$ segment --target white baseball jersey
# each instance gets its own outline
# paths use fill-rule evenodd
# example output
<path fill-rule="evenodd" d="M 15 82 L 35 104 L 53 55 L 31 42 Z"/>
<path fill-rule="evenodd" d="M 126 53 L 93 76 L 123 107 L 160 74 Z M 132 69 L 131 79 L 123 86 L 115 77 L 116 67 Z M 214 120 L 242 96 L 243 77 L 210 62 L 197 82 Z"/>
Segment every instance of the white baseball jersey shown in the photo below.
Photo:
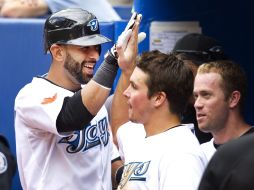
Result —
<path fill-rule="evenodd" d="M 16 147 L 17 151 L 17 161 L 21 183 L 24 190 L 92 190 L 109 190 L 112 188 L 111 181 L 111 166 L 112 136 L 109 131 L 108 118 L 107 112 L 104 106 L 84 130 L 63 135 L 58 133 L 56 127 L 56 119 L 62 107 L 63 101 L 65 97 L 74 95 L 74 93 L 56 85 L 42 78 L 34 78 L 31 83 L 27 85 L 20 91 L 15 100 L 15 109 L 16 113 L 15 120 Z"/>
<path fill-rule="evenodd" d="M 132 151 L 132 147 L 136 145 L 139 141 L 143 141 L 145 138 L 146 134 L 143 124 L 139 124 L 129 121 L 122 125 L 118 128 L 116 136 L 117 136 L 118 148 L 119 154 L 123 163 L 125 160 L 125 154 L 127 151 L 127 153 Z M 131 140 L 130 138 L 131 136 Z M 128 150 L 129 149 L 131 150 Z"/>
<path fill-rule="evenodd" d="M 209 162 L 212 156 L 213 156 L 216 151 L 216 149 L 214 145 L 214 138 L 211 139 L 211 140 L 205 143 L 203 143 L 202 142 L 201 147 L 203 151 L 206 156 L 206 157 Z"/>
<path fill-rule="evenodd" d="M 121 139 L 121 143 L 120 147 L 124 150 L 125 166 L 124 172 L 118 189 L 153 190 L 196 190 L 198 186 L 207 162 L 206 158 L 202 151 L 198 141 L 193 133 L 192 133 L 189 125 L 183 125 L 170 129 L 162 133 L 139 140 L 135 142 L 136 139 L 134 134 L 128 133 L 122 133 L 119 130 L 118 139 Z M 129 137 L 125 136 L 129 134 Z"/>

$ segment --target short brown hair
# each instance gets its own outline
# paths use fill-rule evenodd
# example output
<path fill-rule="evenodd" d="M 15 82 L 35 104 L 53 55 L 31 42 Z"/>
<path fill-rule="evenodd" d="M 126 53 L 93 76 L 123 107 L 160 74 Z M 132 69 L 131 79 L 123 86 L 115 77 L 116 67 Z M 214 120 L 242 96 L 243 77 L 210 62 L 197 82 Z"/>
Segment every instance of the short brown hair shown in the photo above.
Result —
<path fill-rule="evenodd" d="M 166 93 L 167 99 L 170 103 L 170 111 L 180 116 L 183 113 L 189 99 L 192 94 L 193 88 L 193 82 L 194 78 L 191 69 L 182 61 L 177 58 L 175 54 L 165 54 L 155 50 L 148 52 L 144 52 L 138 60 L 137 67 L 139 68 L 148 75 L 148 79 L 146 83 L 148 87 L 148 96 L 149 98 L 158 92 L 162 91 Z"/>
<path fill-rule="evenodd" d="M 239 102 L 240 108 L 240 109 L 243 113 L 244 107 L 244 106 L 247 94 L 247 78 L 245 73 L 243 69 L 238 64 L 231 60 L 219 60 L 207 63 L 206 63 L 199 66 L 197 73 L 217 73 L 221 75 L 222 79 L 222 88 L 224 91 L 224 93 L 226 100 L 229 98 L 233 91 L 238 91 L 241 93 L 241 97 Z"/>

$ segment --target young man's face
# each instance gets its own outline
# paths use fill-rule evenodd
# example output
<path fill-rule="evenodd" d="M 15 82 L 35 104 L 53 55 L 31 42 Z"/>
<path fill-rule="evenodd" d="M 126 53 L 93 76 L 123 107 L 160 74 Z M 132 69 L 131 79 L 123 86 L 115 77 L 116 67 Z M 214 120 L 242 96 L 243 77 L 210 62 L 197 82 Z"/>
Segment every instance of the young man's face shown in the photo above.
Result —
<path fill-rule="evenodd" d="M 147 95 L 148 93 L 148 88 L 145 82 L 147 79 L 147 74 L 137 67 L 136 67 L 133 72 L 130 79 L 130 83 L 129 87 L 125 90 L 123 94 L 128 99 L 129 109 L 129 119 L 133 122 L 145 124 L 149 118 L 150 112 L 152 108 L 151 102 Z"/>
<path fill-rule="evenodd" d="M 64 65 L 65 68 L 76 81 L 81 84 L 85 84 L 90 81 L 93 76 L 95 64 L 99 58 L 98 46 L 92 46 L 84 47 L 76 46 L 72 45 L 74 46 L 67 46 L 66 48 L 67 52 L 66 59 Z"/>
<path fill-rule="evenodd" d="M 194 106 L 196 110 L 196 114 L 198 125 L 201 130 L 205 132 L 215 132 L 223 128 L 228 116 L 229 111 L 229 107 L 228 103 L 225 99 L 225 95 L 221 86 L 222 80 L 221 76 L 217 73 L 198 73 L 195 78 L 194 85 L 194 92 L 195 102 Z"/>

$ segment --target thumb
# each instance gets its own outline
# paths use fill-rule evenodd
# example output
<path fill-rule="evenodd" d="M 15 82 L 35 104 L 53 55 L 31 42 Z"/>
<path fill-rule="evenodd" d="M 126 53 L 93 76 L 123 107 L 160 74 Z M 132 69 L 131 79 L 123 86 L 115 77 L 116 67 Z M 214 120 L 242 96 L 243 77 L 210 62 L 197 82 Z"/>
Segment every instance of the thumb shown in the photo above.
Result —
<path fill-rule="evenodd" d="M 140 32 L 138 35 L 138 44 L 142 42 L 146 37 L 146 33 L 144 32 Z"/>
<path fill-rule="evenodd" d="M 122 46 L 117 44 L 116 46 L 116 50 L 118 55 L 118 57 L 122 57 L 124 55 L 124 51 Z"/>

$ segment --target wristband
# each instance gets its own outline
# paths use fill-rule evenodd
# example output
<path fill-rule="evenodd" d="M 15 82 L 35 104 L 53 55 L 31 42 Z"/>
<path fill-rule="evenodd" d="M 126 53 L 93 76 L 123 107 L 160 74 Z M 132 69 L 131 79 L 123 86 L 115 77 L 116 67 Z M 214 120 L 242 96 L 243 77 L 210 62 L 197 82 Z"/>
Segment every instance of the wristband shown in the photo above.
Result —
<path fill-rule="evenodd" d="M 96 73 L 93 78 L 94 81 L 103 86 L 107 88 L 111 88 L 113 85 L 119 66 L 118 68 L 118 63 L 115 57 L 114 58 L 110 51 L 109 50 L 105 58 L 103 63 L 100 66 L 96 72 Z"/>
<path fill-rule="evenodd" d="M 111 50 L 107 52 L 104 59 L 108 64 L 112 64 L 117 66 L 118 68 L 118 62 L 117 60 L 118 56 L 115 48 L 115 44 L 111 49 Z"/>

